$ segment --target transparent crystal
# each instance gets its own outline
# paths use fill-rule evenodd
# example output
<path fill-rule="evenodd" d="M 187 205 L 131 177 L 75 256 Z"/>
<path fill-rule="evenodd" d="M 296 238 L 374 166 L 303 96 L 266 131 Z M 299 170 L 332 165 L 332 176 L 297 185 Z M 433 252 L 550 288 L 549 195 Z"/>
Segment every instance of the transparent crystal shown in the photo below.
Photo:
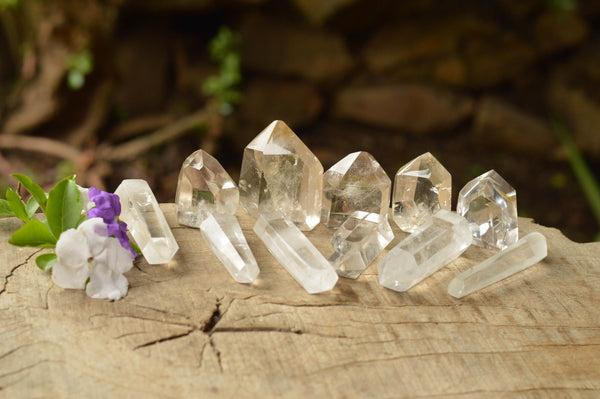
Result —
<path fill-rule="evenodd" d="M 516 192 L 497 172 L 491 170 L 469 182 L 463 187 L 458 196 L 457 212 L 465 217 L 471 224 L 471 228 L 475 244 L 489 249 L 502 249 L 518 241 L 518 224 Z"/>
<path fill-rule="evenodd" d="M 177 220 L 181 224 L 193 227 L 199 227 L 203 220 L 211 213 L 220 213 L 234 215 L 239 203 L 239 191 L 233 180 L 217 160 L 209 154 L 202 150 L 198 150 L 191 154 L 184 162 L 180 171 L 175 200 L 177 207 Z"/>
<path fill-rule="evenodd" d="M 323 167 L 317 158 L 283 121 L 274 121 L 249 143 L 244 151 L 239 181 L 240 195 L 240 202 L 250 215 L 257 217 L 261 213 L 280 212 L 297 225 L 301 230 L 310 230 L 318 224 L 320 219 L 321 194 L 323 171 Z"/>
<path fill-rule="evenodd" d="M 154 195 L 147 182 L 140 179 L 125 179 L 114 192 L 119 196 L 122 208 L 121 219 L 126 223 L 131 234 L 146 260 L 150 264 L 164 264 L 170 261 L 179 248 Z"/>
<path fill-rule="evenodd" d="M 240 226 L 235 216 L 227 214 L 208 214 L 200 226 L 203 236 L 215 254 L 236 281 L 240 283 L 252 283 L 260 272 L 257 263 L 243 234 Z"/>
<path fill-rule="evenodd" d="M 321 216 L 321 221 L 329 227 L 334 228 L 339 227 L 354 211 L 361 211 L 369 213 L 388 214 L 391 188 L 391 181 L 384 170 L 371 154 L 362 151 L 349 154 L 333 166 L 323 176 L 323 198 Z"/>
<path fill-rule="evenodd" d="M 392 198 L 393 216 L 394 220 L 401 230 L 412 233 L 416 231 L 434 214 L 441 209 L 451 210 L 451 175 L 433 155 L 428 152 L 414 159 L 399 169 L 395 176 Z"/>
<path fill-rule="evenodd" d="M 397 291 L 406 291 L 461 255 L 472 242 L 472 237 L 468 222 L 461 216 L 446 210 L 441 210 L 427 221 L 420 231 L 410 235 L 389 251 L 378 265 L 379 281 L 385 287 Z"/>
<path fill-rule="evenodd" d="M 331 241 L 335 252 L 329 259 L 338 275 L 349 278 L 357 278 L 393 239 L 394 235 L 386 215 L 357 211 L 350 216 L 336 231 L 333 235 Z"/>
<path fill-rule="evenodd" d="M 279 213 L 267 213 L 259 216 L 253 230 L 263 242 L 272 255 L 279 261 L 300 285 L 310 294 L 322 292 L 332 289 L 338 280 L 338 276 L 332 266 L 298 228 Z"/>
<path fill-rule="evenodd" d="M 461 298 L 521 271 L 539 262 L 547 256 L 547 246 L 545 237 L 541 233 L 534 232 L 529 234 L 525 237 L 481 263 L 465 271 L 452 280 L 448 287 L 448 293 L 457 298 Z"/>

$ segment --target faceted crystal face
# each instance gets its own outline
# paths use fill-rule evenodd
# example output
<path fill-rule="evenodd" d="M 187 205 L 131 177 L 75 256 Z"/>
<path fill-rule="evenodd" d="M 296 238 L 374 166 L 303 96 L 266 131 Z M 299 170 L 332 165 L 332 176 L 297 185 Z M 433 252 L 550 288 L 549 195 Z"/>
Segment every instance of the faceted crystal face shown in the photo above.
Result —
<path fill-rule="evenodd" d="M 179 248 L 154 195 L 146 181 L 139 179 L 125 179 L 114 192 L 119 196 L 122 209 L 121 218 L 127 224 L 133 238 L 140 249 L 144 257 L 149 264 L 163 264 L 169 262 Z"/>
<path fill-rule="evenodd" d="M 458 197 L 457 212 L 465 217 L 471 224 L 471 228 L 475 244 L 489 249 L 502 249 L 518 241 L 518 222 L 516 192 L 497 172 L 491 170 L 467 183 L 460 192 Z"/>
<path fill-rule="evenodd" d="M 468 222 L 461 216 L 445 210 L 440 210 L 417 232 L 410 235 L 389 251 L 378 265 L 378 271 L 380 284 L 387 288 L 397 291 L 406 291 L 458 257 L 473 242 Z"/>
<path fill-rule="evenodd" d="M 323 196 L 321 216 L 321 221 L 329 227 L 334 228 L 339 227 L 354 211 L 361 211 L 369 213 L 375 213 L 383 215 L 388 213 L 391 185 L 391 181 L 381 166 L 369 153 L 360 151 L 350 154 L 331 167 L 323 176 Z"/>
<path fill-rule="evenodd" d="M 386 215 L 375 214 L 358 211 L 350 216 L 336 231 L 332 237 L 331 242 L 335 251 L 329 260 L 334 267 L 338 275 L 349 278 L 357 278 L 393 239 L 394 235 Z"/>
<path fill-rule="evenodd" d="M 274 121 L 253 140 L 247 146 L 244 151 L 239 182 L 241 204 L 252 216 L 257 217 L 260 213 L 279 212 L 298 226 L 302 230 L 310 230 L 316 226 L 320 219 L 321 192 L 323 173 L 323 167 L 317 158 L 283 121 Z"/>
<path fill-rule="evenodd" d="M 310 294 L 327 291 L 333 288 L 338 280 L 338 276 L 333 268 L 318 250 L 296 226 L 279 213 L 268 213 L 259 215 L 253 230 L 263 242 L 269 251 L 303 288 Z"/>
<path fill-rule="evenodd" d="M 394 220 L 401 230 L 412 233 L 416 231 L 434 214 L 441 209 L 451 210 L 451 175 L 432 154 L 426 153 L 411 161 L 398 170 L 395 177 L 392 198 L 393 216 Z"/>
<path fill-rule="evenodd" d="M 547 246 L 545 237 L 541 233 L 533 232 L 522 239 L 481 263 L 462 273 L 452 280 L 448 287 L 448 293 L 457 298 L 461 298 L 521 271 L 539 262 L 547 256 Z"/>
<path fill-rule="evenodd" d="M 234 215 L 239 202 L 239 192 L 237 186 L 226 171 L 214 157 L 202 150 L 198 150 L 190 155 L 184 162 L 181 169 L 178 182 L 175 201 L 177 205 L 177 220 L 181 224 L 193 227 L 199 227 L 203 220 L 211 213 L 220 213 Z"/>

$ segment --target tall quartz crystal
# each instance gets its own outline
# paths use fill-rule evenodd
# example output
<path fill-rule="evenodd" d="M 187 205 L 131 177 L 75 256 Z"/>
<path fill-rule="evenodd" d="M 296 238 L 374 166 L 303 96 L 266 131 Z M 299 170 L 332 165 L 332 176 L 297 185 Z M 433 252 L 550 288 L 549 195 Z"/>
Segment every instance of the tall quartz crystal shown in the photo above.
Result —
<path fill-rule="evenodd" d="M 152 191 L 146 181 L 139 179 L 125 179 L 114 192 L 119 196 L 122 208 L 121 219 L 126 223 L 131 234 L 146 260 L 150 264 L 164 264 L 170 261 L 179 248 L 177 243 Z"/>
<path fill-rule="evenodd" d="M 260 213 L 280 212 L 295 224 L 302 230 L 311 230 L 319 223 L 320 217 L 321 195 L 323 172 L 323 167 L 317 158 L 283 121 L 274 121 L 249 143 L 244 151 L 239 181 L 240 195 L 240 202 L 250 215 L 257 217 Z"/>
<path fill-rule="evenodd" d="M 433 155 L 428 152 L 414 159 L 399 169 L 395 176 L 392 198 L 393 216 L 394 220 L 401 230 L 412 233 L 416 231 L 434 214 L 441 209 L 450 210 L 451 204 L 451 175 Z"/>
<path fill-rule="evenodd" d="M 448 293 L 457 298 L 461 298 L 521 271 L 522 271 L 544 259 L 547 255 L 547 246 L 545 237 L 541 233 L 534 232 L 529 234 L 514 244 L 501 251 L 479 264 L 465 271 L 452 280 L 448 287 Z"/>
<path fill-rule="evenodd" d="M 242 283 L 251 283 L 259 273 L 259 268 L 234 214 L 239 204 L 239 192 L 236 185 L 229 175 L 217 160 L 209 154 L 202 150 L 198 150 L 190 155 L 184 162 L 180 172 L 176 195 L 178 223 L 200 228 L 206 241 L 217 257 L 236 281 Z"/>
<path fill-rule="evenodd" d="M 339 276 L 356 279 L 393 239 L 394 235 L 386 215 L 357 211 L 350 216 L 336 231 L 333 235 L 331 241 L 335 252 L 329 259 Z"/>
<path fill-rule="evenodd" d="M 380 284 L 387 288 L 397 291 L 406 291 L 461 255 L 472 242 L 472 237 L 468 222 L 461 216 L 446 210 L 439 210 L 423 227 L 420 231 L 410 235 L 389 251 L 379 264 L 378 269 Z"/>
<path fill-rule="evenodd" d="M 177 206 L 177 220 L 181 224 L 193 227 L 199 227 L 203 220 L 211 213 L 234 214 L 239 204 L 239 191 L 234 181 L 216 159 L 201 149 L 191 154 L 184 162 L 180 171 L 177 187 L 175 202 Z"/>
<path fill-rule="evenodd" d="M 518 241 L 518 222 L 516 192 L 497 172 L 491 170 L 468 182 L 461 190 L 458 197 L 457 212 L 465 217 L 470 223 L 475 245 L 490 249 L 503 249 Z"/>
<path fill-rule="evenodd" d="M 323 196 L 321 216 L 321 220 L 328 228 L 338 228 L 354 211 L 361 211 L 369 213 L 375 213 L 383 215 L 388 214 L 391 188 L 391 181 L 384 170 L 371 154 L 361 151 L 348 155 L 334 165 L 323 176 Z"/>
<path fill-rule="evenodd" d="M 259 215 L 253 230 L 263 242 L 269 251 L 303 288 L 310 294 L 331 290 L 335 285 L 338 279 L 338 275 L 330 264 L 317 249 L 295 225 L 276 212 Z"/>

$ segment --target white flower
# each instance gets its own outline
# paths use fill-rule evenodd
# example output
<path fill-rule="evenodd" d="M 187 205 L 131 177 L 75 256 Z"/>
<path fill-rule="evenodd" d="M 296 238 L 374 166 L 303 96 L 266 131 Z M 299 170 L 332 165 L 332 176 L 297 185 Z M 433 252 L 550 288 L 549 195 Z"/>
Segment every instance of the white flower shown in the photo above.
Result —
<path fill-rule="evenodd" d="M 128 280 L 122 275 L 133 267 L 132 258 L 128 250 L 122 247 L 117 238 L 109 237 L 107 227 L 101 218 L 93 218 L 84 222 L 76 229 L 70 229 L 62 233 L 56 245 L 57 260 L 52 269 L 52 276 L 54 283 L 63 288 L 78 289 L 85 289 L 88 296 L 95 298 L 119 299 L 126 295 L 128 288 Z"/>
<path fill-rule="evenodd" d="M 77 187 L 82 197 L 83 202 L 83 206 L 82 213 L 86 213 L 91 209 L 95 207 L 95 203 L 94 202 L 90 200 L 88 191 L 90 190 L 88 189 L 77 185 Z"/>

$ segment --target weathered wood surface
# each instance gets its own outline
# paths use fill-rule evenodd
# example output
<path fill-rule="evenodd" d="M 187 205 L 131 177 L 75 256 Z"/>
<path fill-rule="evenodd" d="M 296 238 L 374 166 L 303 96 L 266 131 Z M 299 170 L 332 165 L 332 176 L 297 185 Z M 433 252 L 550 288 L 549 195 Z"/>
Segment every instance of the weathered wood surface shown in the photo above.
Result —
<path fill-rule="evenodd" d="M 258 280 L 252 285 L 236 284 L 210 251 L 197 230 L 176 226 L 171 204 L 163 206 L 181 249 L 168 266 L 150 266 L 142 260 L 127 274 L 131 287 L 126 298 L 117 302 L 89 299 L 83 291 L 62 290 L 34 265 L 35 249 L 10 247 L 6 239 L 21 223 L 14 219 L 0 220 L 1 273 L 0 286 L 0 397 L 35 397 L 138 398 L 236 397 L 337 398 L 366 397 L 383 398 L 433 396 L 468 397 L 522 396 L 527 397 L 600 397 L 600 244 L 575 244 L 554 229 L 539 226 L 526 219 L 520 219 L 520 234 L 539 231 L 548 238 L 549 256 L 543 262 L 496 285 L 458 301 L 445 293 L 448 283 L 457 274 L 490 255 L 491 251 L 470 247 L 461 258 L 406 293 L 393 292 L 378 285 L 375 263 L 356 281 L 342 278 L 332 292 L 309 296 L 271 256 L 252 231 L 253 219 L 239 211 L 241 224 L 262 269 Z M 319 227 L 307 236 L 328 256 L 329 230 Z"/>

